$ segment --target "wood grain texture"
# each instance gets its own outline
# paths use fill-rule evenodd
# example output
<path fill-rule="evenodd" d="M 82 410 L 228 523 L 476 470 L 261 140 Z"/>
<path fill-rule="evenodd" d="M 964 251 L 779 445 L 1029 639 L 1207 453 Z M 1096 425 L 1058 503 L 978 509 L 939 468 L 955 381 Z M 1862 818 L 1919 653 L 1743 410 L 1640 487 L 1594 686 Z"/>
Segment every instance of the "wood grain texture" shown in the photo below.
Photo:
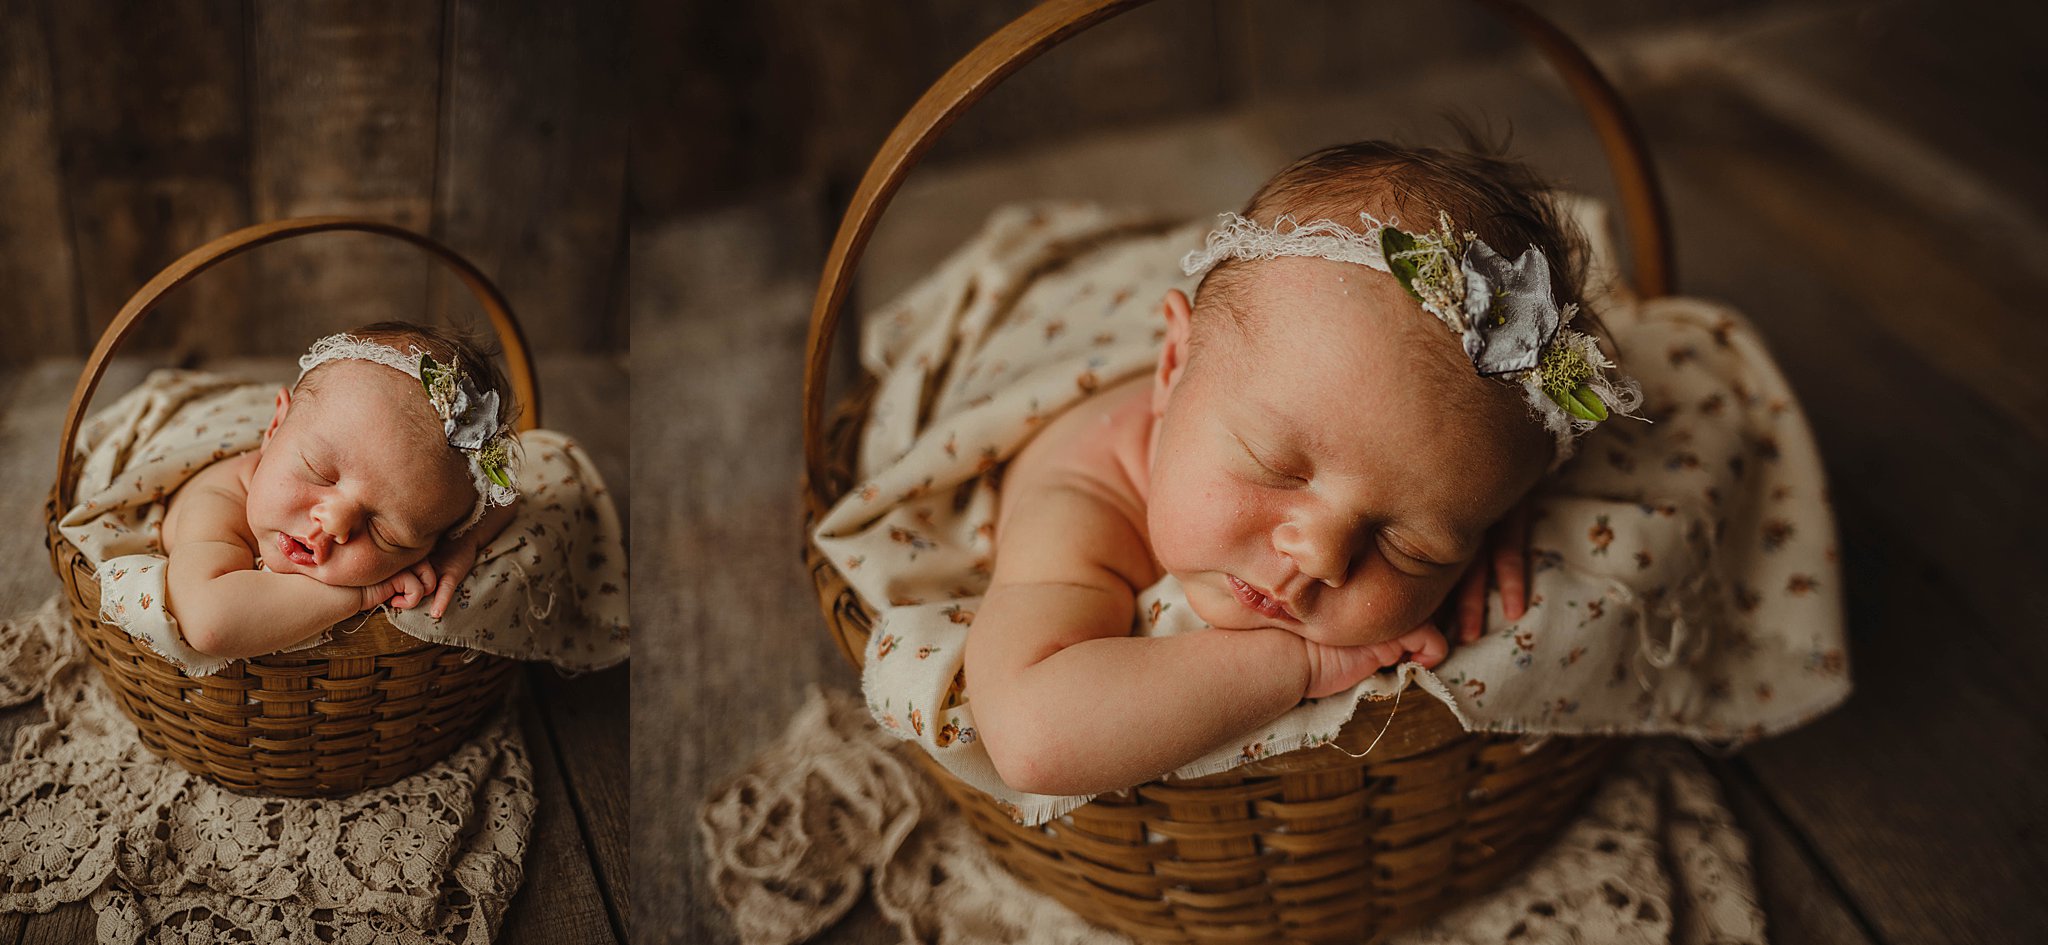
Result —
<path fill-rule="evenodd" d="M 495 275 L 528 326 L 529 339 L 542 350 L 598 351 L 623 349 L 627 335 L 621 307 L 625 222 L 628 95 L 625 86 L 625 15 L 619 4 L 448 0 L 452 5 L 447 48 L 440 169 L 437 184 L 435 233 Z"/>
<path fill-rule="evenodd" d="M 83 353 L 83 345 L 68 220 L 64 212 L 46 37 L 38 5 L 32 0 L 0 0 L 0 104 L 0 194 L 0 286 L 7 287 L 0 318 L 13 343 L 0 347 L 0 361 L 22 361 L 45 356 Z"/>
<path fill-rule="evenodd" d="M 1767 932 L 1773 941 L 1817 945 L 1876 945 L 1859 916 L 1844 902 L 1842 890 L 1813 857 L 1804 840 L 1770 801 L 1745 763 L 1738 761 L 1708 762 L 1720 780 L 1725 801 L 1747 834 L 1754 880 L 1767 920 Z"/>
<path fill-rule="evenodd" d="M 623 667 L 568 680 L 531 668 L 520 714 L 541 805 L 525 862 L 526 880 L 500 932 L 510 942 L 614 942 L 626 940 L 615 915 L 624 915 L 627 892 L 623 866 L 631 829 L 626 806 L 629 672 Z M 0 569 L 0 613 L 13 615 L 35 607 L 60 591 L 41 543 L 41 518 L 64 408 L 83 359 L 63 359 L 0 367 L 0 560 L 16 565 Z M 550 427 L 576 435 L 608 482 L 625 482 L 627 435 L 622 404 L 629 381 L 617 357 L 544 355 L 539 362 L 543 389 L 550 392 Z M 86 903 L 72 903 L 41 917 L 0 915 L 0 942 L 72 943 L 92 940 L 93 913 Z M 123 357 L 111 365 L 96 405 L 106 406 L 161 362 Z M 277 358 L 221 358 L 208 363 L 209 368 L 252 378 L 290 378 L 291 361 Z M 39 702 L 0 711 L 0 746 L 9 745 L 18 726 L 43 718 Z M 625 491 L 612 490 L 622 516 L 631 517 Z"/>
<path fill-rule="evenodd" d="M 557 942 L 618 943 L 623 939 L 612 927 L 579 824 L 573 796 L 564 777 L 565 761 L 559 756 L 574 749 L 551 733 L 529 673 L 521 700 L 520 724 L 533 766 L 534 788 L 538 804 L 528 845 L 523 886 L 506 914 L 502 938 L 507 945 L 550 945 Z"/>
<path fill-rule="evenodd" d="M 824 631 L 800 558 L 798 391 L 805 320 L 825 237 L 813 195 L 801 194 L 634 235 L 633 279 L 635 443 L 633 463 L 640 512 L 633 551 L 635 642 L 633 717 L 634 929 L 642 942 L 731 943 L 735 934 L 712 900 L 695 823 L 703 796 L 734 774 L 782 728 L 814 682 L 850 688 L 855 680 Z"/>
<path fill-rule="evenodd" d="M 62 144 L 64 198 L 68 207 L 86 332 L 94 340 L 133 290 L 186 250 L 250 220 L 246 175 L 250 157 L 244 58 L 247 36 L 246 5 L 230 0 L 167 4 L 136 0 L 47 4 L 57 132 Z M 207 339 L 233 337 L 250 303 L 247 266 L 230 264 L 167 302 L 167 317 L 148 327 L 135 340 L 140 348 L 194 348 Z"/>
<path fill-rule="evenodd" d="M 251 112 L 250 193 L 255 220 L 325 214 L 360 215 L 422 231 L 431 226 L 438 128 L 442 13 L 439 4 L 394 0 L 321 0 L 290 5 L 254 4 L 249 49 Z M 303 345 L 309 325 L 334 330 L 388 319 L 422 320 L 432 262 L 406 246 L 375 238 L 333 237 L 289 242 L 252 256 L 255 283 L 254 312 L 284 317 L 255 317 L 245 350 L 284 352 Z"/>
<path fill-rule="evenodd" d="M 81 903 L 74 903 L 45 914 L 27 916 L 23 926 L 21 945 L 80 945 L 96 940 L 97 917 Z"/>
<path fill-rule="evenodd" d="M 82 353 L 132 291 L 180 253 L 253 220 L 320 213 L 356 213 L 424 230 L 443 226 L 492 273 L 510 273 L 507 287 L 542 347 L 585 352 L 622 350 L 626 344 L 623 249 L 627 101 L 623 3 L 506 4 L 441 0 L 308 0 L 296 3 L 6 0 L 0 7 L 0 284 L 10 287 L 0 320 L 20 344 L 0 351 L 0 361 Z M 168 301 L 174 317 L 135 338 L 137 351 L 287 353 L 295 349 L 298 313 L 324 314 L 329 328 L 389 317 L 468 316 L 455 292 L 416 258 L 373 240 L 343 239 L 325 245 L 293 245 L 231 263 Z"/>
<path fill-rule="evenodd" d="M 555 743 L 566 748 L 557 753 L 563 761 L 562 775 L 571 800 L 566 808 L 575 812 L 585 851 L 593 866 L 607 922 L 621 941 L 632 941 L 629 927 L 631 888 L 628 865 L 632 826 L 629 807 L 629 669 L 621 667 L 569 679 L 547 667 L 531 667 L 528 678 L 540 694 L 538 702 Z"/>

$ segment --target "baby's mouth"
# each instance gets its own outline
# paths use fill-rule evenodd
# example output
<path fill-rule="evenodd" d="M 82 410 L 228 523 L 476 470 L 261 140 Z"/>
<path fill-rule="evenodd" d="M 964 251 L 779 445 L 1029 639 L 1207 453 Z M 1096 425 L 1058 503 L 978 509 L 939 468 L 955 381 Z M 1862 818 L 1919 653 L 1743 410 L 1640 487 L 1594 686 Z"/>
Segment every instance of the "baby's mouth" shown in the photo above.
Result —
<path fill-rule="evenodd" d="M 281 553 L 291 562 L 302 567 L 313 567 L 320 563 L 318 555 L 310 545 L 288 534 L 279 533 L 278 542 Z"/>
<path fill-rule="evenodd" d="M 1226 575 L 1229 586 L 1239 601 L 1249 608 L 1270 618 L 1298 622 L 1298 618 L 1281 602 L 1233 575 Z"/>

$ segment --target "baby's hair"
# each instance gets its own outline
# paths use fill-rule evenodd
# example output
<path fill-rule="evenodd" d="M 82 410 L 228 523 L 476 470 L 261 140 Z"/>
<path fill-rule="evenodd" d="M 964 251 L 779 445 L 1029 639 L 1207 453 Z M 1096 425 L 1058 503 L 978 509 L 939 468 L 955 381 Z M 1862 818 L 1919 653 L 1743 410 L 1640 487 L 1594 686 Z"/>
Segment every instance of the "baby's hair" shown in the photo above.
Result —
<path fill-rule="evenodd" d="M 522 408 L 495 356 L 496 350 L 470 338 L 445 329 L 399 321 L 383 321 L 348 330 L 347 334 L 364 340 L 378 342 L 402 351 L 416 349 L 430 355 L 442 365 L 458 362 L 480 391 L 497 391 L 499 397 L 498 424 L 507 426 L 515 421 Z M 300 379 L 295 390 L 300 396 L 318 393 L 321 371 L 317 367 Z M 440 432 L 437 424 L 433 432 Z"/>

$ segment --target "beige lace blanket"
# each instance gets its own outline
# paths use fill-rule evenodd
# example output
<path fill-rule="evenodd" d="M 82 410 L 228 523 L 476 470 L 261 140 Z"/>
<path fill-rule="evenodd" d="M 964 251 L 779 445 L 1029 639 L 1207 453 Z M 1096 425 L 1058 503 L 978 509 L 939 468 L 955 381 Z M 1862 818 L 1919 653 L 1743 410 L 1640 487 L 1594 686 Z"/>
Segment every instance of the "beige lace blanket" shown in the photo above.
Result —
<path fill-rule="evenodd" d="M 0 705 L 18 705 L 42 694 L 48 719 L 22 728 L 0 773 L 0 911 L 45 912 L 65 903 L 88 899 L 98 916 L 99 944 L 241 942 L 250 945 L 408 943 L 412 945 L 481 945 L 492 940 L 506 906 L 520 885 L 535 801 L 525 747 L 507 708 L 445 761 L 391 785 L 336 799 L 265 798 L 234 794 L 148 752 L 81 650 L 57 599 L 36 613 L 0 623 Z"/>
<path fill-rule="evenodd" d="M 522 495 L 515 519 L 484 552 L 443 620 L 429 618 L 424 607 L 389 613 L 393 624 L 412 637 L 580 670 L 600 669 L 626 659 L 629 648 L 626 563 L 621 522 L 596 467 L 580 446 L 563 434 L 538 429 L 519 436 L 523 455 L 518 474 Z M 159 602 L 165 600 L 160 534 L 167 496 L 209 463 L 258 447 L 276 388 L 203 372 L 160 370 L 89 421 L 80 433 L 78 499 L 59 524 L 63 535 L 98 565 L 103 614 L 192 675 L 215 673 L 229 662 L 191 651 Z"/>
<path fill-rule="evenodd" d="M 916 770 L 901 741 L 879 730 L 858 701 L 816 692 L 783 735 L 731 784 L 708 799 L 700 814 L 700 832 L 710 866 L 710 884 L 746 945 L 780 945 L 804 940 L 829 927 L 866 895 L 904 940 L 937 945 L 1128 945 L 1128 938 L 1092 925 L 1003 870 L 947 799 Z M 1394 936 L 1387 945 L 1462 945 L 1485 942 L 1762 945 L 1766 940 L 1744 836 L 1720 800 L 1717 785 L 1692 752 L 1667 740 L 1640 743 L 1618 764 L 1579 819 L 1530 868 L 1494 892 L 1462 905 L 1426 926 Z"/>
<path fill-rule="evenodd" d="M 1529 539 L 1534 560 L 1529 614 L 1510 625 L 1494 599 L 1486 637 L 1455 650 L 1433 673 L 1412 662 L 1331 698 L 1309 701 L 1174 772 L 1192 778 L 1332 739 L 1362 699 L 1388 699 L 1410 680 L 1449 707 L 1469 731 L 1575 734 L 1676 734 L 1723 743 L 1742 743 L 1797 726 L 1839 703 L 1850 690 L 1833 519 L 1817 450 L 1798 403 L 1756 332 L 1733 310 L 1691 298 L 1639 301 L 1614 288 L 1602 210 L 1585 201 L 1574 207 L 1594 243 L 1592 308 L 1610 328 L 1625 370 L 1642 382 L 1650 424 L 1616 419 L 1584 437 L 1577 456 L 1540 487 Z M 820 521 L 813 538 L 853 587 L 880 608 L 865 655 L 863 694 L 884 730 L 917 742 L 961 778 L 1010 805 L 1021 822 L 1040 823 L 1087 800 L 1024 794 L 1003 785 L 976 736 L 972 700 L 957 693 L 963 643 L 989 576 L 998 470 L 1047 419 L 1083 397 L 1152 366 L 1163 330 L 1158 304 L 1166 288 L 1192 289 L 1178 260 L 1199 243 L 1207 224 L 1174 227 L 1089 205 L 1049 204 L 1005 208 L 904 296 L 866 316 L 861 359 L 881 382 L 861 443 L 860 484 Z M 1140 594 L 1132 632 L 1160 635 L 1204 630 L 1171 576 Z"/>

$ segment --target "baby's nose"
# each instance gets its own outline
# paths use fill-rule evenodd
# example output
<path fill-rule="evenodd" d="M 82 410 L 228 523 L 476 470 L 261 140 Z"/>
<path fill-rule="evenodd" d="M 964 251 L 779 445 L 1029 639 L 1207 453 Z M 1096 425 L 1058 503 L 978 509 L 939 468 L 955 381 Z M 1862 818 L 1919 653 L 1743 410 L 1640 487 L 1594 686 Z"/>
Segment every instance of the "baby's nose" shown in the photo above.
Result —
<path fill-rule="evenodd" d="M 1351 572 L 1358 539 L 1355 529 L 1347 523 L 1314 523 L 1290 522 L 1282 525 L 1275 533 L 1276 548 L 1291 560 L 1299 571 L 1313 579 L 1333 587 L 1340 586 Z"/>
<path fill-rule="evenodd" d="M 356 516 L 347 508 L 337 504 L 324 503 L 313 510 L 313 518 L 318 533 L 315 537 L 337 544 L 344 544 L 352 537 Z"/>

